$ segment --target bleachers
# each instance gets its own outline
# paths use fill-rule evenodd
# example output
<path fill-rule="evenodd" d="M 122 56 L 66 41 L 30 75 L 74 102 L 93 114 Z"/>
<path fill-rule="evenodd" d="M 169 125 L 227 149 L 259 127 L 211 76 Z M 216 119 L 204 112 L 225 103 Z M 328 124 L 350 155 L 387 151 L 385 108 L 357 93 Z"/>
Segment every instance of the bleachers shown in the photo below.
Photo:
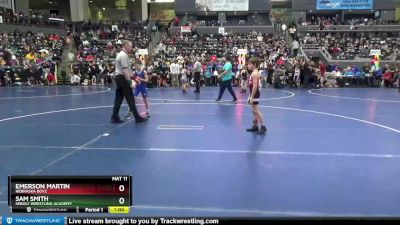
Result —
<path fill-rule="evenodd" d="M 249 53 L 249 57 L 253 56 L 262 57 L 260 58 L 268 57 L 274 50 L 273 48 L 275 44 L 274 39 L 269 35 L 262 35 L 262 41 L 258 40 L 259 35 L 255 33 L 253 34 L 239 34 L 222 36 L 224 35 L 208 35 L 204 34 L 200 35 L 186 35 L 182 36 L 176 35 L 170 35 L 164 38 L 163 43 L 166 46 L 162 49 L 158 49 L 156 52 L 155 58 L 161 58 L 161 56 L 168 59 L 173 59 L 178 57 L 179 55 L 184 56 L 204 56 L 208 57 L 214 55 L 219 58 L 227 55 L 235 57 L 238 49 L 248 49 Z M 282 41 L 282 46 L 286 47 L 286 43 Z"/>
<path fill-rule="evenodd" d="M 348 33 L 334 33 L 326 35 L 324 34 L 313 34 L 308 34 L 302 38 L 302 42 L 308 44 L 313 44 L 322 47 L 329 52 L 333 60 L 352 60 L 369 59 L 371 58 L 370 53 L 370 49 L 380 49 L 382 53 L 381 60 L 394 60 L 396 56 L 395 50 L 400 48 L 400 37 L 381 35 L 377 36 L 369 34 L 370 35 L 364 34 L 352 35 Z M 397 53 L 397 57 L 400 57 L 399 51 Z"/>

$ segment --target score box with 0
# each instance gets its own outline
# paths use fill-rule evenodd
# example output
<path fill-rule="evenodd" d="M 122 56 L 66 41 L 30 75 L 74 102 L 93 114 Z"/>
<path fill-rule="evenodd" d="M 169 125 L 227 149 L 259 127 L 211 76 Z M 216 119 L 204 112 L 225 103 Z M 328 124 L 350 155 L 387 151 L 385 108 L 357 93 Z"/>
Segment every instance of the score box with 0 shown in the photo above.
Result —
<path fill-rule="evenodd" d="M 41 208 L 50 207 L 117 207 L 127 207 L 132 206 L 132 176 L 9 176 L 9 195 L 8 202 L 10 207 L 37 207 Z"/>

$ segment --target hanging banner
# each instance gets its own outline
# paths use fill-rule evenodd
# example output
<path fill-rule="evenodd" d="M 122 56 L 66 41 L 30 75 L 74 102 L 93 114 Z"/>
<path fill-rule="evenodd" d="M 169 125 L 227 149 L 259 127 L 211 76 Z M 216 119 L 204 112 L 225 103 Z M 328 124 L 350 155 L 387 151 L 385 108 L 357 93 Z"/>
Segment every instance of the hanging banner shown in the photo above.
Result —
<path fill-rule="evenodd" d="M 191 30 L 191 26 L 181 26 L 181 33 L 188 33 L 193 32 Z"/>
<path fill-rule="evenodd" d="M 14 0 L 0 0 L 0 8 L 14 9 L 13 8 L 13 6 Z"/>
<path fill-rule="evenodd" d="M 248 52 L 247 49 L 238 49 L 237 52 L 238 55 L 247 55 Z"/>
<path fill-rule="evenodd" d="M 229 11 L 249 11 L 249 0 L 195 0 L 196 8 L 199 11 L 220 11 L 224 12 Z"/>
<path fill-rule="evenodd" d="M 148 49 L 139 49 L 138 52 L 139 55 L 148 55 Z"/>
<path fill-rule="evenodd" d="M 223 27 L 219 27 L 218 29 L 218 33 L 224 35 L 225 33 L 225 28 Z"/>
<path fill-rule="evenodd" d="M 49 18 L 49 21 L 64 22 L 65 20 L 61 18 Z"/>
<path fill-rule="evenodd" d="M 375 68 L 375 70 L 377 70 L 381 69 L 380 66 L 381 60 L 379 55 L 374 55 L 372 60 L 371 62 L 371 66 L 372 64 Z"/>
<path fill-rule="evenodd" d="M 118 26 L 119 25 L 112 25 L 112 31 L 114 32 L 118 32 L 119 31 Z"/>
<path fill-rule="evenodd" d="M 138 58 L 145 66 L 146 62 L 146 58 L 148 54 L 148 49 L 140 49 L 137 51 L 138 57 Z"/>
<path fill-rule="evenodd" d="M 375 55 L 380 56 L 381 54 L 381 50 L 379 49 L 371 49 L 370 52 L 370 56 L 377 56 Z"/>
<path fill-rule="evenodd" d="M 371 65 L 373 65 L 377 71 L 378 70 L 380 69 L 381 58 L 380 60 L 381 53 L 381 50 L 379 49 L 371 49 L 370 52 L 370 56 L 374 57 L 373 58 L 371 62 Z"/>
<path fill-rule="evenodd" d="M 244 65 L 246 64 L 246 56 L 248 53 L 247 49 L 239 49 L 237 50 L 238 58 L 238 63 L 243 66 Z"/>
<path fill-rule="evenodd" d="M 373 9 L 373 0 L 317 0 L 317 10 L 365 10 L 369 10 Z"/>

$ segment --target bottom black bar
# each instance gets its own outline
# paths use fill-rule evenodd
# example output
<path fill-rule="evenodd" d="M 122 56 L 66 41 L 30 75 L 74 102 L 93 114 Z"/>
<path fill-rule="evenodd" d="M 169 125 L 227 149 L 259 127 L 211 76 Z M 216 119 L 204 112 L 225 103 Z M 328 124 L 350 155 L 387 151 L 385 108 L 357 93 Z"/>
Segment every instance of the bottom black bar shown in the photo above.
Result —
<path fill-rule="evenodd" d="M 78 213 L 79 211 L 78 207 L 11 207 L 11 212 L 14 213 L 36 213 L 34 214 L 41 213 Z"/>
<path fill-rule="evenodd" d="M 84 224 L 89 225 L 93 224 L 94 225 L 98 224 L 107 225 L 136 225 L 140 224 L 153 225 L 176 224 L 193 224 L 204 225 L 209 224 L 214 225 L 237 224 L 241 225 L 264 224 L 284 223 L 285 224 L 294 222 L 297 223 L 302 222 L 306 224 L 317 223 L 325 224 L 334 223 L 342 224 L 348 222 L 349 224 L 366 223 L 374 223 L 383 224 L 386 222 L 400 221 L 400 218 L 371 218 L 367 219 L 363 218 L 310 218 L 303 217 L 297 218 L 292 218 L 288 217 L 284 218 L 193 218 L 183 218 L 175 217 L 177 218 L 157 217 L 147 218 L 125 217 L 87 217 L 68 217 L 65 225 L 80 225 Z"/>

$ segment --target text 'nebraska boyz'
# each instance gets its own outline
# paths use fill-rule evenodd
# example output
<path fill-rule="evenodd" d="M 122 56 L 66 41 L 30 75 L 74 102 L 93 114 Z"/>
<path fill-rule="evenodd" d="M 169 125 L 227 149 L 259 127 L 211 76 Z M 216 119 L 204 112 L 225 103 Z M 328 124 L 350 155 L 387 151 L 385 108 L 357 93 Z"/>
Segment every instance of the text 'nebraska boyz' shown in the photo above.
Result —
<path fill-rule="evenodd" d="M 69 184 L 58 184 L 51 183 L 47 184 L 15 184 L 15 193 L 20 194 L 43 194 L 47 193 L 47 190 L 67 190 L 71 188 L 71 185 Z"/>

